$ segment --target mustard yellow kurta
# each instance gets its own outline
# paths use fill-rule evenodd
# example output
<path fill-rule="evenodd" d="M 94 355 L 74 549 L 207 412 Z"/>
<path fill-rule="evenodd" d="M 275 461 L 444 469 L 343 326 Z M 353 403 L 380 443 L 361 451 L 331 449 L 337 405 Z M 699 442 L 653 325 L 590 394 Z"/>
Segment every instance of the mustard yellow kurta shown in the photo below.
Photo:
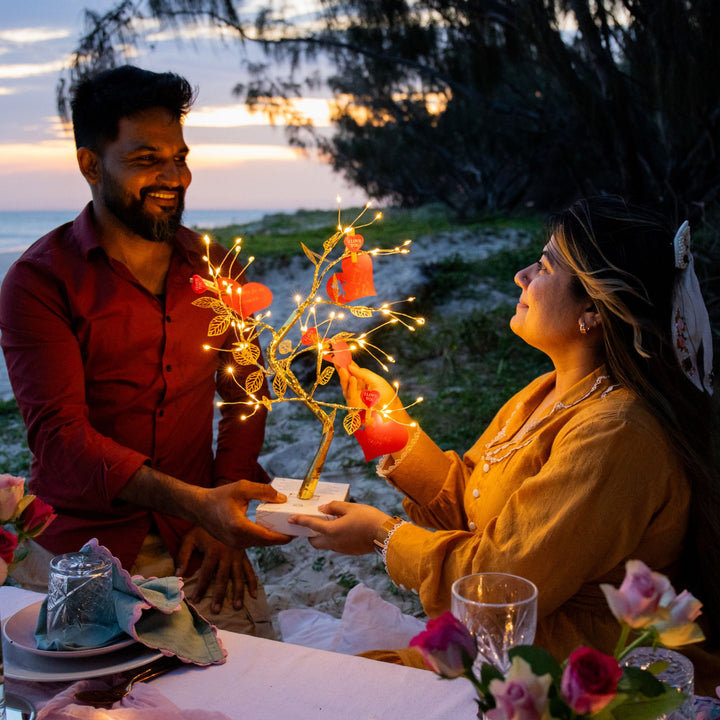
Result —
<path fill-rule="evenodd" d="M 539 587 L 537 643 L 561 659 L 582 643 L 611 653 L 619 635 L 619 625 L 611 615 L 598 585 L 604 582 L 619 585 L 625 575 L 624 562 L 632 557 L 673 578 L 687 529 L 690 487 L 683 469 L 654 416 L 628 390 L 612 386 L 601 367 L 572 388 L 535 426 L 525 422 L 554 385 L 555 373 L 539 377 L 507 403 L 463 459 L 453 452 L 443 452 L 424 434 L 387 477 L 407 494 L 404 506 L 413 523 L 402 525 L 391 537 L 387 554 L 388 572 L 396 584 L 418 591 L 426 612 L 433 617 L 450 608 L 451 582 L 464 575 L 484 571 L 507 572 L 529 578 Z M 419 496 L 432 499 L 421 504 L 412 499 Z"/>

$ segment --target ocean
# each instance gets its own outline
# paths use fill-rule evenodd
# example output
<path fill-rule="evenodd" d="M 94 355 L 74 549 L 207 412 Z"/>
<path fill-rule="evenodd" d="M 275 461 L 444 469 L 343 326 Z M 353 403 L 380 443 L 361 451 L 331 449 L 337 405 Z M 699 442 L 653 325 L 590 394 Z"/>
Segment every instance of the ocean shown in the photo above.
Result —
<path fill-rule="evenodd" d="M 11 252 L 20 253 L 36 240 L 54 228 L 75 218 L 82 208 L 73 210 L 61 211 L 0 211 L 0 253 Z M 266 213 L 278 211 L 246 209 L 240 210 L 186 210 L 182 221 L 186 226 L 208 228 L 221 227 L 232 224 L 242 224 L 260 220 Z"/>

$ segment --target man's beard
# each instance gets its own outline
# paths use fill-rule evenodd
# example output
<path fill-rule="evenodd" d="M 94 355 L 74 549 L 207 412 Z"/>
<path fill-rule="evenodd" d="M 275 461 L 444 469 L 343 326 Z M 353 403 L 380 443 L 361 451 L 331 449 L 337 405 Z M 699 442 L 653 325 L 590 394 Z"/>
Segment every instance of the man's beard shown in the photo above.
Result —
<path fill-rule="evenodd" d="M 181 187 L 175 188 L 164 186 L 154 186 L 143 188 L 140 192 L 140 198 L 135 198 L 126 193 L 110 174 L 103 168 L 102 172 L 103 176 L 102 198 L 104 203 L 117 219 L 135 234 L 151 242 L 170 242 L 180 228 L 184 209 L 184 198 L 185 190 Z M 176 207 L 172 210 L 157 216 L 152 215 L 144 209 L 144 202 L 147 195 L 151 192 L 177 192 L 178 200 Z"/>

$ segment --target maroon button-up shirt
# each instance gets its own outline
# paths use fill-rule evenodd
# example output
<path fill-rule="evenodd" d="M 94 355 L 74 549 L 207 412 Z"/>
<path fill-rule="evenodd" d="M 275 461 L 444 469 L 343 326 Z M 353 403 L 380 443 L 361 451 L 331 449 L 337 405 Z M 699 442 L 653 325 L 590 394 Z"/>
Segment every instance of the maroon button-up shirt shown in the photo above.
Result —
<path fill-rule="evenodd" d="M 230 353 L 203 349 L 203 344 L 230 347 L 235 338 L 232 332 L 208 339 L 207 332 L 212 313 L 191 303 L 196 298 L 189 281 L 194 273 L 207 277 L 206 248 L 200 237 L 184 227 L 178 232 L 166 282 L 165 298 L 158 298 L 145 289 L 123 264 L 108 257 L 96 239 L 91 202 L 74 222 L 59 227 L 33 244 L 7 272 L 0 294 L 1 341 L 13 390 L 27 427 L 32 458 L 30 489 L 55 508 L 58 516 L 38 541 L 54 554 L 77 550 L 89 539 L 97 536 L 129 569 L 154 518 L 172 556 L 190 525 L 184 521 L 117 500 L 118 492 L 143 463 L 189 483 L 207 487 L 224 480 L 268 480 L 257 460 L 264 437 L 265 411 L 241 422 L 244 406 L 223 406 L 215 456 L 212 448 L 215 391 L 225 400 L 243 400 L 246 396 L 241 386 L 249 367 L 235 366 L 234 379 L 224 369 L 233 362 Z M 225 251 L 214 246 L 213 259 L 218 263 Z"/>

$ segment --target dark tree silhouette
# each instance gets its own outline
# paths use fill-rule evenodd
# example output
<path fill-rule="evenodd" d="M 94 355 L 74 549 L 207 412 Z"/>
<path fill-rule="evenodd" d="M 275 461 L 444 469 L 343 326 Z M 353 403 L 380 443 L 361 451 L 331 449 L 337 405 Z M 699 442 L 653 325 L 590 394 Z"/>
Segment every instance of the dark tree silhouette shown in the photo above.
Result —
<path fill-rule="evenodd" d="M 288 116 L 288 140 L 295 145 L 319 147 L 334 167 L 370 195 L 410 206 L 438 200 L 462 215 L 529 204 L 541 207 L 563 203 L 575 195 L 607 192 L 660 205 L 676 217 L 695 216 L 717 202 L 720 184 L 717 148 L 720 141 L 720 79 L 715 42 L 720 35 L 720 4 L 713 0 L 417 0 L 322 0 L 311 17 L 286 18 L 281 7 L 270 4 L 252 17 L 242 15 L 240 5 L 229 0 L 125 0 L 103 16 L 87 12 L 87 29 L 78 46 L 73 65 L 59 85 L 59 104 L 62 109 L 68 85 L 84 73 L 123 62 L 122 47 L 144 42 L 140 19 L 153 18 L 181 35 L 189 23 L 208 22 L 232 32 L 245 63 L 248 78 L 234 89 L 253 107 Z M 285 101 L 325 84 L 337 100 L 332 137 L 322 136 Z M 262 52 L 248 52 L 256 44 Z"/>

